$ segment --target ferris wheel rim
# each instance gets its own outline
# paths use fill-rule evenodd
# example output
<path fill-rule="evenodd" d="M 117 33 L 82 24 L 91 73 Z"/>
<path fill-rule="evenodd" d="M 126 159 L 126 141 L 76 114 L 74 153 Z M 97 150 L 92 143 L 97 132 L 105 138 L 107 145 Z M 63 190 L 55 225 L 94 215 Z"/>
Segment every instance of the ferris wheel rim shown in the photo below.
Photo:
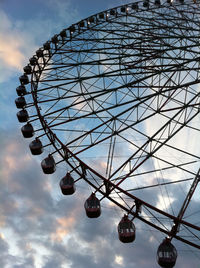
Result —
<path fill-rule="evenodd" d="M 118 184 L 116 185 L 89 166 L 80 159 L 68 148 L 62 143 L 46 122 L 41 113 L 40 108 L 37 101 L 37 95 L 38 83 L 40 83 L 40 78 L 42 74 L 43 70 L 42 68 L 39 70 L 33 71 L 31 78 L 31 92 L 37 112 L 40 121 L 45 133 L 44 133 L 52 144 L 57 152 L 62 156 L 65 161 L 67 158 L 67 154 L 76 159 L 84 169 L 88 169 L 99 177 L 104 183 L 107 182 L 114 188 L 122 192 L 124 191 L 122 187 L 121 189 Z M 135 200 L 137 200 L 151 208 L 155 209 L 159 213 L 163 212 L 163 211 L 149 204 L 133 195 L 128 193 L 128 195 Z M 192 227 L 196 227 L 199 231 L 200 229 L 198 226 L 194 226 L 188 222 L 181 219 L 179 223 Z M 169 217 L 175 221 L 177 221 L 178 218 L 164 212 L 164 214 Z M 86 177 L 82 176 L 82 178 L 92 185 L 94 188 L 97 188 L 96 185 L 91 183 Z M 71 31 L 71 27 L 79 27 L 81 21 L 71 26 L 67 30 Z M 124 7 L 128 7 L 132 4 L 122 5 L 115 8 L 118 9 Z M 54 54 L 52 53 L 49 58 L 43 66 L 44 69 L 46 63 L 52 58 Z M 162 232 L 163 232 L 169 235 L 171 231 L 165 231 L 162 228 Z M 110 197 L 105 195 L 107 194 L 102 191 L 103 196 L 109 199 Z M 174 237 L 178 239 L 183 241 L 184 240 L 176 235 Z M 58 49 L 59 51 L 59 46 L 55 45 L 57 46 L 54 52 L 55 54 Z M 92 16 L 97 18 L 101 12 Z M 133 215 L 144 221 L 139 215 Z M 153 9 L 160 8 L 154 6 L 150 8 L 152 8 Z M 198 84 L 200 80 L 198 80 L 193 82 Z M 55 142 L 58 142 L 59 148 L 56 146 Z M 105 14 L 109 11 L 109 12 L 113 9 L 108 9 Z M 89 21 L 90 17 L 83 21 Z M 127 213 L 134 213 L 131 210 Z M 101 185 L 100 188 L 95 190 L 100 191 Z M 142 1 L 136 2 L 141 3 Z M 99 23 L 102 24 L 101 20 Z M 195 244 L 192 245 L 195 246 Z M 200 246 L 197 247 L 200 248 Z"/>

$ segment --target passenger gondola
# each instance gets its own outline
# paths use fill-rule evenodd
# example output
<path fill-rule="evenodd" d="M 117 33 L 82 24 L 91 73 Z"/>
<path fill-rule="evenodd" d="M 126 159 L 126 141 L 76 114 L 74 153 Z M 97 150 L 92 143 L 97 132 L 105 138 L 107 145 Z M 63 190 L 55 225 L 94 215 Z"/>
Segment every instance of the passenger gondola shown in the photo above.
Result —
<path fill-rule="evenodd" d="M 155 0 L 155 5 L 160 6 L 161 4 L 160 0 Z"/>
<path fill-rule="evenodd" d="M 31 65 L 28 64 L 28 65 L 24 67 L 24 73 L 28 75 L 32 73 L 32 69 Z"/>
<path fill-rule="evenodd" d="M 86 200 L 84 207 L 85 207 L 86 215 L 90 218 L 96 218 L 100 216 L 101 214 L 101 210 L 100 201 L 98 199 L 95 195 L 95 193 L 92 193 L 90 197 Z"/>
<path fill-rule="evenodd" d="M 72 195 L 75 191 L 75 185 L 74 180 L 70 173 L 68 172 L 65 177 L 62 178 L 60 182 L 60 187 L 63 195 Z"/>
<path fill-rule="evenodd" d="M 144 0 L 143 5 L 143 7 L 148 8 L 149 8 L 149 0 Z"/>
<path fill-rule="evenodd" d="M 43 46 L 44 50 L 45 50 L 49 51 L 51 47 L 50 44 L 50 42 L 48 40 L 47 42 L 43 44 Z"/>
<path fill-rule="evenodd" d="M 131 220 L 129 220 L 127 215 L 124 215 L 124 216 L 121 220 L 118 225 L 118 232 L 119 240 L 124 243 L 129 243 L 134 241 L 135 239 L 135 226 Z"/>
<path fill-rule="evenodd" d="M 23 133 L 24 138 L 30 138 L 34 136 L 34 131 L 33 126 L 29 123 L 28 123 L 21 128 L 22 135 Z"/>
<path fill-rule="evenodd" d="M 32 66 L 36 65 L 38 61 L 36 57 L 34 56 L 30 58 L 29 61 L 31 66 Z"/>
<path fill-rule="evenodd" d="M 49 155 L 48 157 L 42 160 L 41 165 L 42 169 L 45 174 L 51 174 L 55 172 L 56 168 L 56 164 L 54 159 L 52 155 Z"/>
<path fill-rule="evenodd" d="M 88 19 L 88 20 L 90 24 L 95 22 L 94 17 L 93 16 Z"/>
<path fill-rule="evenodd" d="M 23 74 L 23 75 L 19 77 L 19 78 L 21 85 L 27 85 L 29 83 L 29 79 L 27 75 L 28 74 Z"/>
<path fill-rule="evenodd" d="M 17 87 L 16 90 L 18 96 L 22 96 L 27 94 L 27 93 L 26 89 L 24 85 L 21 85 Z"/>
<path fill-rule="evenodd" d="M 112 16 L 116 15 L 116 11 L 113 9 L 110 10 L 110 15 Z"/>
<path fill-rule="evenodd" d="M 100 19 L 104 19 L 104 13 L 100 13 L 99 16 Z"/>
<path fill-rule="evenodd" d="M 124 7 L 121 7 L 121 12 L 126 12 L 126 7 L 122 6 Z"/>
<path fill-rule="evenodd" d="M 26 101 L 24 97 L 22 96 L 20 97 L 18 97 L 15 101 L 16 106 L 18 109 L 23 108 L 26 106 Z"/>
<path fill-rule="evenodd" d="M 170 240 L 171 239 L 165 238 L 158 248 L 157 253 L 157 261 L 160 266 L 164 268 L 171 268 L 175 266 L 176 261 L 177 257 L 177 253 L 176 249 L 172 244 Z"/>
<path fill-rule="evenodd" d="M 43 150 L 43 147 L 42 142 L 38 139 L 40 138 L 36 138 L 36 139 L 32 141 L 29 145 L 30 150 L 33 155 L 38 155 L 42 154 Z"/>
<path fill-rule="evenodd" d="M 37 50 L 36 53 L 36 54 L 38 58 L 43 57 L 43 50 L 41 48 Z"/>
<path fill-rule="evenodd" d="M 85 22 L 83 21 L 82 20 L 79 24 L 80 27 L 84 27 L 85 26 Z"/>
<path fill-rule="evenodd" d="M 55 35 L 51 38 L 52 43 L 57 44 L 59 40 L 58 39 L 58 35 L 57 34 Z"/>
<path fill-rule="evenodd" d="M 61 35 L 62 39 L 67 37 L 67 34 L 65 29 L 64 29 L 60 32 L 60 37 Z"/>
<path fill-rule="evenodd" d="M 20 123 L 25 122 L 27 122 L 29 118 L 29 116 L 27 110 L 23 109 L 24 110 L 19 110 L 21 111 L 17 112 L 17 116 L 18 120 Z"/>

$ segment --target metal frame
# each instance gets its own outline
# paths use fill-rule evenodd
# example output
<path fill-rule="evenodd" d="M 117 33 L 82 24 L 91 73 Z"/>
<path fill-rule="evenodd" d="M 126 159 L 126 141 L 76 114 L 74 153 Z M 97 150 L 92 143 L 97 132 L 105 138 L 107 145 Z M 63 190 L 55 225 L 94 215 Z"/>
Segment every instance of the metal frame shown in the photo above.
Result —
<path fill-rule="evenodd" d="M 31 115 L 29 122 L 34 124 L 39 118 L 42 127 L 35 130 L 39 137 L 46 136 L 50 143 L 44 146 L 53 145 L 54 150 L 52 154 L 59 154 L 61 159 L 57 164 L 64 161 L 78 177 L 77 181 L 82 178 L 99 193 L 102 199 L 107 198 L 127 213 L 169 236 L 194 247 L 200 249 L 200 227 L 183 219 L 185 211 L 199 182 L 199 175 L 190 169 L 191 165 L 199 163 L 200 156 L 170 144 L 171 139 L 186 128 L 199 134 L 200 129 L 192 124 L 195 119 L 199 119 L 200 92 L 196 89 L 200 82 L 199 73 L 199 43 L 200 21 L 198 17 L 200 13 L 199 4 L 190 1 L 156 5 L 150 1 L 148 7 L 143 7 L 143 1 L 139 2 L 113 8 L 87 18 L 65 29 L 51 41 L 49 51 L 42 48 L 43 54 L 37 57 L 37 61 L 32 70 L 30 91 L 33 101 L 27 104 L 26 108 L 31 110 L 34 105 L 37 113 Z M 142 189 L 189 181 L 194 180 L 182 208 L 177 216 L 162 210 L 137 196 L 134 191 Z M 136 177 L 171 169 L 177 169 L 188 174 L 189 178 L 129 189 L 124 188 L 125 182 Z M 109 143 L 105 176 L 98 172 L 80 157 L 85 153 L 105 142 Z M 62 142 L 61 134 L 67 126 L 76 121 L 81 122 L 86 119 L 96 122 L 92 128 L 86 129 L 68 142 Z M 134 148 L 134 152 L 113 171 L 116 147 L 120 139 Z M 168 149 L 189 157 L 189 161 L 175 163 L 156 154 L 163 148 Z M 139 126 L 157 116 L 162 117 L 164 122 L 153 134 L 146 134 Z M 160 168 L 136 172 L 153 158 L 165 165 Z M 130 130 L 144 139 L 143 143 L 128 140 L 125 133 Z M 180 227 L 187 229 L 198 241 L 192 241 L 179 235 Z M 138 212 L 138 203 L 143 207 L 144 214 Z M 89 144 L 82 144 L 85 139 Z M 165 10 L 171 10 L 166 15 Z M 62 106 L 64 102 L 68 105 Z M 75 148 L 76 143 L 80 144 Z M 114 197 L 118 196 L 119 200 Z"/>

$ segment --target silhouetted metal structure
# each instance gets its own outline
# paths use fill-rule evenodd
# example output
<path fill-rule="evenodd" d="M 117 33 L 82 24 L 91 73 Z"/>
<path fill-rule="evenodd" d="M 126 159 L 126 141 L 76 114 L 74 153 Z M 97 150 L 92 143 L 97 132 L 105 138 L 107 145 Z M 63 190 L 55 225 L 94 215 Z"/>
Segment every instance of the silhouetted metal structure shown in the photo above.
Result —
<path fill-rule="evenodd" d="M 73 194 L 78 180 L 83 180 L 93 188 L 94 192 L 85 203 L 86 214 L 91 218 L 100 216 L 101 210 L 100 201 L 107 200 L 122 209 L 126 215 L 119 224 L 119 238 L 123 243 L 135 240 L 135 229 L 132 220 L 136 218 L 146 224 L 162 233 L 167 237 L 158 249 L 158 263 L 163 267 L 173 267 L 176 257 L 175 250 L 171 243 L 173 238 L 200 250 L 200 228 L 195 217 L 197 212 L 194 205 L 200 200 L 196 193 L 199 189 L 199 165 L 200 155 L 198 147 L 200 135 L 200 97 L 199 88 L 200 78 L 199 74 L 200 64 L 199 50 L 200 12 L 199 1 L 162 1 L 158 0 L 152 1 L 143 0 L 120 6 L 95 14 L 64 29 L 49 40 L 31 57 L 20 78 L 20 84 L 16 89 L 18 97 L 15 102 L 17 109 L 21 109 L 17 114 L 19 121 L 27 123 L 21 128 L 23 136 L 27 139 L 36 135 L 36 139 L 30 143 L 30 149 L 33 155 L 41 154 L 46 149 L 48 156 L 40 163 L 45 174 L 52 174 L 58 165 L 63 165 L 67 175 L 61 181 L 61 190 L 64 195 Z"/>

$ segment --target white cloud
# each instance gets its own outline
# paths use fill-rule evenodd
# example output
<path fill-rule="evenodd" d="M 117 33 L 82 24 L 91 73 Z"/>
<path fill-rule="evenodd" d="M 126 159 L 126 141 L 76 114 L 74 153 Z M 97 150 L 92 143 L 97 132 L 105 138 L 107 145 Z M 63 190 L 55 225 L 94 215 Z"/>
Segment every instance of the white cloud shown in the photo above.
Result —
<path fill-rule="evenodd" d="M 22 150 L 19 137 L 15 135 L 16 130 L 12 130 L 14 135 L 7 136 L 7 132 L 1 137 L 1 171 L 0 175 L 1 189 L 0 227 L 10 229 L 10 235 L 2 231 L 0 238 L 1 257 L 0 267 L 41 267 L 46 263 L 45 267 L 66 267 L 66 261 L 75 265 L 67 267 L 103 267 L 107 268 L 126 265 L 126 268 L 133 267 L 154 267 L 155 261 L 154 251 L 141 238 L 146 237 L 146 232 L 138 232 L 136 243 L 129 246 L 123 245 L 117 240 L 116 221 L 113 217 L 116 207 L 104 209 L 100 220 L 91 222 L 83 216 L 83 204 L 76 201 L 81 199 L 82 189 L 78 189 L 74 200 L 61 197 L 54 201 L 51 195 L 52 191 L 56 192 L 54 185 L 50 182 L 49 177 L 43 175 L 40 171 L 40 165 Z M 17 71 L 21 70 L 32 54 L 43 42 L 50 37 L 54 30 L 63 25 L 68 26 L 72 19 L 76 21 L 77 10 L 72 10 L 68 2 L 51 0 L 46 3 L 56 16 L 42 18 L 41 13 L 35 20 L 21 21 L 15 22 L 0 10 L 1 23 L 0 34 L 0 61 L 1 81 L 6 81 Z M 65 244 L 66 236 L 70 237 L 69 232 L 74 232 L 70 242 Z M 163 200 L 169 208 L 169 201 L 174 202 L 173 198 Z M 189 267 L 190 262 L 176 267 Z M 59 23 L 53 21 L 58 13 Z M 162 205 L 163 199 L 159 198 L 158 206 Z M 151 236 L 149 240 L 154 243 L 156 239 Z M 82 253 L 82 242 L 86 245 Z M 11 248 L 13 256 L 8 255 Z M 7 139 L 6 146 L 2 143 Z M 57 175 L 53 176 L 54 183 Z M 10 264 L 5 266 L 3 261 Z M 13 244 L 13 236 L 16 240 Z M 191 260 L 183 257 L 186 261 Z M 197 259 L 193 259 L 195 264 Z M 35 265 L 33 261 L 35 257 Z"/>
<path fill-rule="evenodd" d="M 30 34 L 22 31 L 22 29 L 18 28 L 7 15 L 4 11 L 0 10 L 1 23 L 0 34 L 0 60 L 2 63 L 0 67 L 1 77 L 0 82 L 4 82 L 8 80 L 12 76 L 14 72 L 22 71 L 26 61 L 27 61 L 28 51 L 31 51 L 35 48 L 34 43 L 31 42 L 33 38 L 30 38 Z"/>
<path fill-rule="evenodd" d="M 25 56 L 20 52 L 20 47 L 22 44 L 20 41 L 15 38 L 15 34 L 11 35 L 4 36 L 3 34 L 0 34 L 0 57 L 4 64 L 5 67 L 5 65 L 13 69 L 14 68 L 19 69 L 19 71 L 22 67 L 22 64 L 24 60 Z"/>
<path fill-rule="evenodd" d="M 125 265 L 124 264 L 124 261 L 123 256 L 117 255 L 115 257 L 115 263 L 121 266 Z"/>
<path fill-rule="evenodd" d="M 0 30 L 0 61 L 3 63 L 0 65 L 0 69 L 1 75 L 0 82 L 4 82 L 9 80 L 11 76 L 20 71 L 23 72 L 23 67 L 28 63 L 29 59 L 42 44 L 49 39 L 56 33 L 63 29 L 62 28 L 70 26 L 71 22 L 76 22 L 78 17 L 78 11 L 75 9 L 71 12 L 72 9 L 70 5 L 70 1 L 56 1 L 52 0 L 45 3 L 48 9 L 41 11 L 33 17 L 30 17 L 30 19 L 23 20 L 15 20 L 7 15 L 3 10 L 0 10 L 1 25 Z M 55 24 L 55 18 L 57 22 Z"/>
<path fill-rule="evenodd" d="M 172 197 L 159 195 L 158 197 L 159 199 L 157 204 L 156 207 L 160 209 L 165 211 L 166 210 L 171 206 L 175 199 L 175 198 Z"/>

